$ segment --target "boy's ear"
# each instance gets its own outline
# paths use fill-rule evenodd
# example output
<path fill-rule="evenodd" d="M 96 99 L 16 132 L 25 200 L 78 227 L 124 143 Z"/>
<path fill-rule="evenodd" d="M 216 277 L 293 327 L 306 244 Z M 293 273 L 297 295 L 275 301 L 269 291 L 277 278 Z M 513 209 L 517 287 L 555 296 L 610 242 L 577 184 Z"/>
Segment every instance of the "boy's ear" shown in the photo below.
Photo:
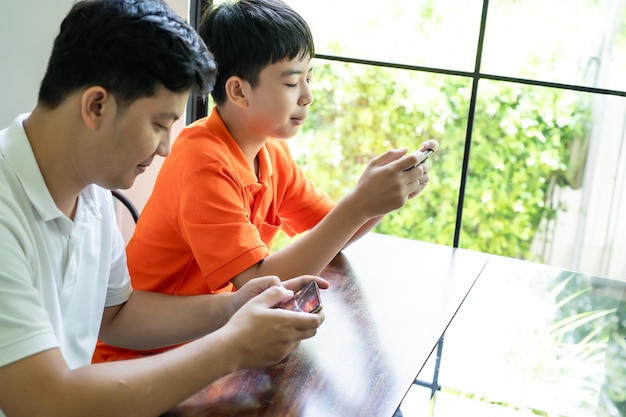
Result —
<path fill-rule="evenodd" d="M 113 103 L 113 98 L 107 90 L 100 86 L 93 86 L 84 91 L 81 98 L 81 116 L 84 122 L 90 129 L 95 130 L 99 128 L 103 121 L 105 113 Z"/>
<path fill-rule="evenodd" d="M 228 100 L 234 104 L 239 107 L 247 107 L 248 103 L 248 99 L 247 95 L 250 89 L 250 84 L 243 79 L 237 76 L 232 76 L 227 79 L 225 86 L 225 92 Z"/>

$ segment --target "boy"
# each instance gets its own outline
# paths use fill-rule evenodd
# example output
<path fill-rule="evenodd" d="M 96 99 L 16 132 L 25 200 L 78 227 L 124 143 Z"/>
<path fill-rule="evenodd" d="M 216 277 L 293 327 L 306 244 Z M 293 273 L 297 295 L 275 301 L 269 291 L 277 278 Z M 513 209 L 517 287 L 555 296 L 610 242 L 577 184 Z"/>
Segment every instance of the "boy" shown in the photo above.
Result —
<path fill-rule="evenodd" d="M 209 116 L 185 128 L 173 146 L 172 154 L 163 164 L 151 196 L 139 219 L 126 251 L 135 288 L 173 294 L 197 294 L 234 291 L 255 276 L 270 274 L 286 279 L 303 274 L 318 274 L 341 249 L 370 230 L 390 211 L 402 207 L 407 200 L 421 192 L 428 180 L 429 163 L 407 170 L 423 159 L 422 153 L 405 156 L 406 150 L 389 151 L 371 161 L 354 190 L 336 205 L 325 194 L 318 192 L 294 162 L 284 140 L 293 137 L 303 123 L 313 99 L 309 85 L 314 51 L 313 37 L 307 24 L 292 8 L 277 0 L 241 0 L 212 7 L 205 12 L 199 31 L 218 62 L 218 74 L 212 95 L 217 105 Z M 132 352 L 99 344 L 94 361 L 136 357 L 153 352 Z M 284 249 L 270 255 L 269 246 L 280 228 L 292 235 L 308 231 Z M 430 140 L 424 148 L 436 149 L 437 143 Z"/>
<path fill-rule="evenodd" d="M 280 286 L 277 277 L 256 278 L 236 293 L 190 297 L 177 297 L 131 290 L 121 234 L 117 228 L 109 188 L 128 188 L 156 155 L 165 156 L 169 153 L 170 127 L 183 113 L 191 88 L 205 94 L 214 81 L 215 69 L 213 58 L 191 27 L 160 0 L 88 0 L 75 3 L 61 25 L 33 113 L 19 116 L 10 127 L 0 132 L 0 416 L 158 416 L 225 374 L 239 369 L 269 365 L 281 360 L 303 339 L 314 335 L 324 316 L 270 308 L 293 294 Z M 157 347 L 196 339 L 184 346 L 158 356 L 122 363 L 89 365 L 98 336 L 109 343 L 137 349 Z M 315 278 L 302 276 L 284 284 L 290 291 Z"/>

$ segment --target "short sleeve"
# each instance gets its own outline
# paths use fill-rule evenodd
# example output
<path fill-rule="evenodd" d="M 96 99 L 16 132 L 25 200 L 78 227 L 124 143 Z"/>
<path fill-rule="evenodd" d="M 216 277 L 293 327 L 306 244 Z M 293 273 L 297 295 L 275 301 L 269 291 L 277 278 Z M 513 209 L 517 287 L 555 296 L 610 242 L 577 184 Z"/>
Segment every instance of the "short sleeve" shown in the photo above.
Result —
<path fill-rule="evenodd" d="M 238 181 L 236 172 L 231 172 L 222 165 L 216 162 L 203 165 L 192 171 L 185 179 L 185 187 L 181 190 L 179 227 L 191 250 L 201 272 L 207 281 L 209 288 L 213 291 L 219 288 L 229 281 L 231 277 L 236 275 L 263 259 L 269 254 L 269 250 L 261 238 L 259 231 L 250 218 L 250 202 L 247 198 L 248 190 Z"/>
<path fill-rule="evenodd" d="M 13 202 L 3 201 L 0 196 L 0 266 L 0 333 L 0 367 L 48 349 L 58 347 L 59 343 L 55 335 L 53 327 L 38 290 L 34 287 L 33 278 L 36 274 L 37 263 L 32 258 L 37 256 L 37 249 L 33 247 L 28 238 L 28 227 L 24 227 L 26 219 L 6 208 Z"/>
<path fill-rule="evenodd" d="M 121 233 L 117 227 L 111 227 L 113 235 L 112 239 L 113 245 L 111 267 L 107 289 L 107 294 L 105 303 L 105 307 L 115 306 L 126 302 L 132 293 L 132 288 L 129 274 L 125 249 L 125 244 Z"/>

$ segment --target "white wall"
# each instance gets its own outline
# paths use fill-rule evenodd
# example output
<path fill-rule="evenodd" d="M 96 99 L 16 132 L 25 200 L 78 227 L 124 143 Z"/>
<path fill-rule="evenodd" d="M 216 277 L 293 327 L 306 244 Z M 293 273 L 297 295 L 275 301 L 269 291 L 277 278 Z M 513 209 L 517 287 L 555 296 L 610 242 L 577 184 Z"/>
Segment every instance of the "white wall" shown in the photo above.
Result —
<path fill-rule="evenodd" d="M 0 6 L 0 124 L 2 128 L 9 124 L 17 114 L 29 111 L 35 106 L 40 82 L 44 74 L 53 41 L 58 32 L 60 23 L 73 4 L 74 0 L 1 0 Z M 188 0 L 168 0 L 169 4 L 181 15 L 187 17 L 188 13 Z"/>
<path fill-rule="evenodd" d="M 45 71 L 54 39 L 58 33 L 61 22 L 73 4 L 75 0 L 0 0 L 0 129 L 6 127 L 18 114 L 31 111 L 35 106 L 40 83 Z M 157 174 L 162 162 L 162 158 L 156 158 L 148 171 L 139 177 L 132 188 L 126 192 L 141 211 L 151 192 Z M 181 15 L 188 19 L 188 0 L 167 0 L 167 3 Z M 124 234 L 127 238 L 133 227 L 123 217 L 121 227 Z M 185 116 L 172 130 L 174 139 L 182 126 Z"/>
<path fill-rule="evenodd" d="M 11 122 L 17 114 L 30 111 L 35 105 L 40 82 L 44 74 L 54 38 L 57 34 L 60 22 L 73 4 L 73 0 L 1 0 L 0 5 L 0 125 L 3 128 Z"/>

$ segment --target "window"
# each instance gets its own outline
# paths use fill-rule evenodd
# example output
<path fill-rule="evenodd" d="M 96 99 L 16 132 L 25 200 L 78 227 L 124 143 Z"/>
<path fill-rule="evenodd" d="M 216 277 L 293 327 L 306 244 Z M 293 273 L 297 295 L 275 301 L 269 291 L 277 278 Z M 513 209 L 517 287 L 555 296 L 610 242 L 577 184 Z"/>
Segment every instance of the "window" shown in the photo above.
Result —
<path fill-rule="evenodd" d="M 626 209 L 624 173 L 626 126 L 626 0 L 573 0 L 565 6 L 558 0 L 506 0 L 496 1 L 460 0 L 364 1 L 355 7 L 354 2 L 287 0 L 311 25 L 318 55 L 314 78 L 316 101 L 311 109 L 310 123 L 291 144 L 302 155 L 301 163 L 317 176 L 325 177 L 323 186 L 339 196 L 356 181 L 366 159 L 392 146 L 417 147 L 426 137 L 438 139 L 442 149 L 433 159 L 433 179 L 427 190 L 410 205 L 389 216 L 377 231 L 542 262 L 612 277 L 626 277 L 626 268 L 617 253 L 625 245 L 626 223 L 618 214 Z M 331 171 L 351 173 L 340 186 Z"/>
<path fill-rule="evenodd" d="M 315 99 L 306 125 L 290 143 L 295 156 L 314 181 L 338 200 L 355 184 L 367 161 L 391 147 L 417 148 L 426 138 L 438 139 L 442 149 L 432 157 L 432 179 L 427 189 L 405 207 L 387 216 L 375 231 L 535 261 L 610 277 L 626 278 L 626 266 L 619 255 L 626 242 L 626 219 L 618 215 L 626 209 L 625 152 L 626 126 L 626 0 L 570 0 L 566 6 L 559 0 L 401 0 L 352 2 L 345 0 L 286 0 L 309 22 L 317 44 L 313 84 Z"/>

